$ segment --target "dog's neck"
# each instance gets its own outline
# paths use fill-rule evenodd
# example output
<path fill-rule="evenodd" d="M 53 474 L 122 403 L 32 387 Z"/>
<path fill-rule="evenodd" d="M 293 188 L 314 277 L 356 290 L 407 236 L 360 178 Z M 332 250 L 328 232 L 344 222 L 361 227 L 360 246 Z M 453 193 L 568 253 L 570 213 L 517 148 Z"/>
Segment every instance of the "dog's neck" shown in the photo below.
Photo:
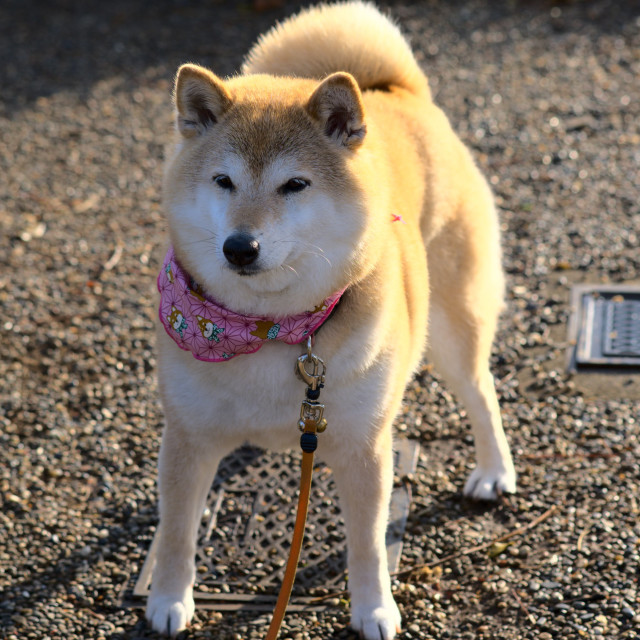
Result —
<path fill-rule="evenodd" d="M 270 318 L 241 314 L 225 308 L 208 296 L 194 280 L 180 265 L 176 259 L 173 247 L 169 247 L 156 284 L 160 293 L 159 317 L 167 333 L 181 349 L 191 352 L 196 359 L 214 362 L 226 361 L 238 355 L 253 353 L 262 347 L 265 342 L 276 340 L 291 344 L 301 343 L 309 334 L 314 334 L 329 317 L 344 291 L 337 292 L 322 302 L 313 310 L 290 316 Z"/>

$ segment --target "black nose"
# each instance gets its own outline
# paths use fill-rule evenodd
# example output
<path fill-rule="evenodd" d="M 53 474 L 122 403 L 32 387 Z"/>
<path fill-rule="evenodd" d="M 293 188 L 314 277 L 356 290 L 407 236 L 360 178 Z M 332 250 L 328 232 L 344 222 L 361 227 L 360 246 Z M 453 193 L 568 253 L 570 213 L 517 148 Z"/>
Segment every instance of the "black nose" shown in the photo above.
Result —
<path fill-rule="evenodd" d="M 251 235 L 245 232 L 239 232 L 229 236 L 225 241 L 223 247 L 223 252 L 227 260 L 232 264 L 236 266 L 245 266 L 254 262 L 259 254 L 259 242 Z"/>

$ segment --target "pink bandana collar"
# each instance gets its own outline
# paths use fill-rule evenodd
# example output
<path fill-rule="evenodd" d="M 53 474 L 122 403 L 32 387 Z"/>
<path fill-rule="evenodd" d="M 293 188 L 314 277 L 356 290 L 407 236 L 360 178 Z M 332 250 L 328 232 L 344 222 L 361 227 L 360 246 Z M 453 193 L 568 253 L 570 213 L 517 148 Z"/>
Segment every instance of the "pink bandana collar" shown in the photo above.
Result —
<path fill-rule="evenodd" d="M 157 281 L 160 294 L 159 317 L 168 334 L 182 350 L 191 351 L 196 359 L 213 362 L 225 361 L 239 355 L 256 352 L 267 340 L 278 340 L 290 344 L 300 343 L 309 334 L 317 330 L 328 317 L 344 291 L 334 294 L 313 310 L 286 317 L 272 318 L 242 315 L 226 309 L 205 295 L 201 287 L 178 265 L 172 245 L 168 251 Z"/>

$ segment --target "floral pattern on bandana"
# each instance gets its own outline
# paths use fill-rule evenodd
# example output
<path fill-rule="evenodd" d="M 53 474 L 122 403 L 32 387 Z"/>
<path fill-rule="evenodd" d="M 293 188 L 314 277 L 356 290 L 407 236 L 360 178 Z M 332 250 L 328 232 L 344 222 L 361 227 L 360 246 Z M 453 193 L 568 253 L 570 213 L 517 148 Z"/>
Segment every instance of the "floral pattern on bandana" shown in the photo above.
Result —
<path fill-rule="evenodd" d="M 196 359 L 213 362 L 221 362 L 242 354 L 254 353 L 268 340 L 276 340 L 291 344 L 301 343 L 306 336 L 318 329 L 328 317 L 344 291 L 334 294 L 313 310 L 289 316 L 270 319 L 258 316 L 242 315 L 226 309 L 207 296 L 199 285 L 178 264 L 172 246 L 167 253 L 157 281 L 158 290 L 160 294 L 159 317 L 167 333 L 181 349 L 191 352 Z"/>

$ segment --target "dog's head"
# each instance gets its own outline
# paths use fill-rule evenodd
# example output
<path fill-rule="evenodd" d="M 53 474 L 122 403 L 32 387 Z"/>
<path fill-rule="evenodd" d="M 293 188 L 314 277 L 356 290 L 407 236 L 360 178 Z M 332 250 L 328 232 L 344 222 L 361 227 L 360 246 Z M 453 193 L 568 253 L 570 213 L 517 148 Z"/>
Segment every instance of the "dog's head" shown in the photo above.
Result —
<path fill-rule="evenodd" d="M 297 312 L 313 308 L 318 302 L 362 276 L 365 266 L 363 256 L 367 236 L 368 206 L 358 175 L 358 168 L 366 158 L 366 130 L 361 93 L 353 77 L 339 72 L 321 82 L 305 79 L 278 78 L 264 75 L 242 76 L 223 81 L 208 70 L 194 65 L 184 65 L 178 72 L 175 89 L 177 142 L 165 170 L 164 199 L 172 239 L 178 259 L 210 295 L 226 306 L 247 313 L 276 314 Z"/>

